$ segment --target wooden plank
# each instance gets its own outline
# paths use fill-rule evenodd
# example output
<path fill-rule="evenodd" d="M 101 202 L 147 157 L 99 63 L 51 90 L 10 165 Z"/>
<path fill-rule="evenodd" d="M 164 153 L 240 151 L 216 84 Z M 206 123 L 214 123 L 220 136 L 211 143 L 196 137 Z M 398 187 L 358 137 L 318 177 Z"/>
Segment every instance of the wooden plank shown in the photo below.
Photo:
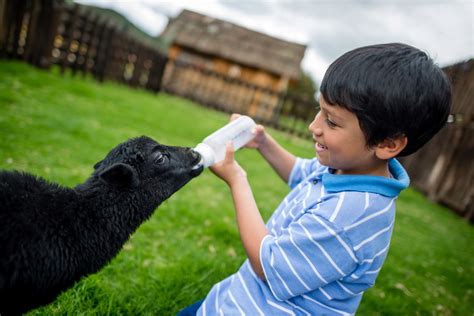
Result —
<path fill-rule="evenodd" d="M 9 24 L 9 7 L 7 1 L 8 0 L 0 0 L 0 57 L 3 57 L 3 55 L 5 51 L 7 39 Z"/>
<path fill-rule="evenodd" d="M 36 47 L 37 53 L 31 63 L 42 68 L 49 68 L 53 62 L 52 57 L 52 51 L 54 47 L 54 41 L 57 31 L 64 4 L 63 0 L 50 1 L 44 0 L 41 12 L 40 23 L 38 27 L 38 32 L 43 32 L 42 36 L 36 35 L 39 40 L 36 43 Z"/>
<path fill-rule="evenodd" d="M 18 49 L 18 42 L 20 35 L 21 30 L 21 26 L 23 22 L 24 15 L 26 12 L 28 1 L 13 1 L 9 0 L 11 1 L 7 1 L 6 8 L 8 28 L 6 31 L 6 37 L 4 53 L 2 57 L 11 58 L 19 58 Z"/>
<path fill-rule="evenodd" d="M 449 205 L 460 212 L 461 214 L 465 212 L 472 197 L 470 195 L 474 186 L 474 164 L 473 160 L 474 156 L 474 129 L 471 129 L 464 132 L 445 174 L 446 175 L 437 193 L 437 200 Z"/>
<path fill-rule="evenodd" d="M 100 24 L 100 18 L 97 14 L 89 13 L 88 28 L 86 29 L 88 36 L 82 45 L 86 45 L 86 50 L 83 55 L 84 59 L 84 63 L 81 66 L 81 70 L 84 75 L 91 73 L 95 62 L 95 57 L 97 52 L 98 40 L 98 35 L 102 30 Z"/>

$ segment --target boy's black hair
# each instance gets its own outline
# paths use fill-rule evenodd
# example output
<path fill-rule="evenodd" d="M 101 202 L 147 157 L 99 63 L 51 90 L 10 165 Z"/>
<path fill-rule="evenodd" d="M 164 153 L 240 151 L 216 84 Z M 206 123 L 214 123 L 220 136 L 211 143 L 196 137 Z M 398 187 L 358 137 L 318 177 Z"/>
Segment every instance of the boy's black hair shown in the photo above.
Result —
<path fill-rule="evenodd" d="M 445 125 L 450 111 L 451 101 L 451 87 L 446 75 L 432 60 L 427 54 L 411 46 L 398 43 L 389 43 L 358 48 L 344 54 L 331 64 L 322 81 L 320 91 L 326 102 L 331 105 L 339 105 L 354 113 L 358 118 L 361 129 L 365 135 L 368 146 L 373 146 L 388 138 L 393 138 L 404 134 L 408 140 L 408 144 L 397 156 L 405 156 L 415 152 L 429 140 Z"/>

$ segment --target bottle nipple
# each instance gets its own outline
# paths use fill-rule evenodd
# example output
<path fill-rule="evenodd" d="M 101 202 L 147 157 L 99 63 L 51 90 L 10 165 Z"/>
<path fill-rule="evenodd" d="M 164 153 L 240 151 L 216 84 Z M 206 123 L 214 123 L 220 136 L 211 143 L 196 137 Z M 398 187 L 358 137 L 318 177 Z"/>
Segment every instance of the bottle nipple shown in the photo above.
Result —
<path fill-rule="evenodd" d="M 193 149 L 201 155 L 201 160 L 197 165 L 198 167 L 202 166 L 206 168 L 210 166 L 214 163 L 215 159 L 215 154 L 213 149 L 208 145 L 204 143 L 200 143 Z"/>

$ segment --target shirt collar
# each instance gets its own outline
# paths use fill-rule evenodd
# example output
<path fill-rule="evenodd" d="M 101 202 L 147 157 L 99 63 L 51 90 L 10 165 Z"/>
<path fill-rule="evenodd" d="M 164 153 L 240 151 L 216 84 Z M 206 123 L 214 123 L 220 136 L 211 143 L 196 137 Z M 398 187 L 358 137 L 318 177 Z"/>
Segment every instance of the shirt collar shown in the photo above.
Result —
<path fill-rule="evenodd" d="M 363 175 L 340 175 L 327 172 L 322 175 L 322 181 L 326 191 L 330 192 L 351 191 L 357 191 L 375 193 L 390 197 L 396 197 L 403 189 L 407 188 L 410 182 L 408 174 L 400 163 L 395 159 L 393 158 L 389 160 L 389 170 L 393 178 L 389 178 L 381 176 Z"/>

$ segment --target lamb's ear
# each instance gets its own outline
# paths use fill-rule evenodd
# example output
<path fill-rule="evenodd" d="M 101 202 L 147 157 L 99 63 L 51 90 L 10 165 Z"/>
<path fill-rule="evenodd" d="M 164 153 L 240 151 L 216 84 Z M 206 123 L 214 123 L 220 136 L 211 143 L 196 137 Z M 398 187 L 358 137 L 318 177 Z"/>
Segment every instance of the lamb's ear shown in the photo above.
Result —
<path fill-rule="evenodd" d="M 100 173 L 99 176 L 102 180 L 110 184 L 125 186 L 135 186 L 139 184 L 138 176 L 136 172 L 130 165 L 122 163 L 116 163 Z"/>
<path fill-rule="evenodd" d="M 98 169 L 98 168 L 103 161 L 104 160 L 101 160 L 95 164 L 93 168 L 94 168 L 94 170 Z"/>

